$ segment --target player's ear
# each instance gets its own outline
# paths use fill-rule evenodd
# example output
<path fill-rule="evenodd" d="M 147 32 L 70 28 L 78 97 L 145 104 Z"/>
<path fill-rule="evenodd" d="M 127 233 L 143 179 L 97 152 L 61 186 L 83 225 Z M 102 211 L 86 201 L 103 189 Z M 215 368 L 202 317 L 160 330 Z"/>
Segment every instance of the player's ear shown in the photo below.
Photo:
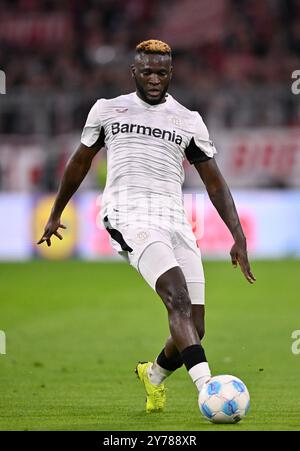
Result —
<path fill-rule="evenodd" d="M 131 70 L 131 74 L 132 78 L 135 78 L 135 71 L 136 69 L 134 64 L 133 64 L 130 66 Z"/>
<path fill-rule="evenodd" d="M 170 81 L 172 79 L 173 73 L 173 66 L 171 66 L 170 71 Z"/>

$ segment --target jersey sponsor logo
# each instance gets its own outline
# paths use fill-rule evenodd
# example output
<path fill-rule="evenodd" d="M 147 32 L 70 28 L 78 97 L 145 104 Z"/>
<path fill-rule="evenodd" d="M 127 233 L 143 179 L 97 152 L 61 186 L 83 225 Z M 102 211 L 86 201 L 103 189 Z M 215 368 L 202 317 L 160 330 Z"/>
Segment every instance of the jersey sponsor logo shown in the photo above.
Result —
<path fill-rule="evenodd" d="M 152 127 L 136 124 L 129 124 L 117 122 L 111 123 L 111 130 L 113 135 L 121 133 L 133 133 L 151 136 L 158 138 L 164 139 L 170 142 L 177 143 L 175 144 L 181 145 L 183 140 L 182 136 L 176 133 L 175 131 L 165 130 L 158 128 L 150 128 Z"/>
<path fill-rule="evenodd" d="M 128 111 L 128 108 L 116 108 L 115 111 L 119 113 L 123 113 Z"/>

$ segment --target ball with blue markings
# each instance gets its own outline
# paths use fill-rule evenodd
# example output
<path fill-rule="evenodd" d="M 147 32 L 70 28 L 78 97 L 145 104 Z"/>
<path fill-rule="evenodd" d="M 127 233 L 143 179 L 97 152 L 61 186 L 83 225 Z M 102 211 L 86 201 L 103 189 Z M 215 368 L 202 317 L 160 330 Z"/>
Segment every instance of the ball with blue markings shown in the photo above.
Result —
<path fill-rule="evenodd" d="M 219 375 L 212 378 L 204 385 L 199 395 L 199 408 L 203 415 L 209 420 L 214 423 L 236 423 L 246 416 L 250 406 L 250 396 L 247 387 L 241 380 L 234 376 L 228 375 Z"/>

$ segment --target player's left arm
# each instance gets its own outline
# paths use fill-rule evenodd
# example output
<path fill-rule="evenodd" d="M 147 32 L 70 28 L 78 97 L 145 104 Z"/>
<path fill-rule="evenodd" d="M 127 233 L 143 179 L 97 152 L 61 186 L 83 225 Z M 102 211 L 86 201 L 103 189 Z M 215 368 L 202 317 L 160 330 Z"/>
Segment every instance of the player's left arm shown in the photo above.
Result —
<path fill-rule="evenodd" d="M 220 216 L 230 231 L 234 239 L 234 243 L 231 249 L 230 253 L 233 266 L 236 267 L 238 263 L 242 271 L 249 283 L 254 283 L 255 278 L 251 271 L 247 253 L 247 242 L 239 218 L 232 195 L 226 182 L 220 171 L 214 158 L 207 159 L 209 160 L 194 163 L 195 166 L 205 186 L 209 196 Z"/>

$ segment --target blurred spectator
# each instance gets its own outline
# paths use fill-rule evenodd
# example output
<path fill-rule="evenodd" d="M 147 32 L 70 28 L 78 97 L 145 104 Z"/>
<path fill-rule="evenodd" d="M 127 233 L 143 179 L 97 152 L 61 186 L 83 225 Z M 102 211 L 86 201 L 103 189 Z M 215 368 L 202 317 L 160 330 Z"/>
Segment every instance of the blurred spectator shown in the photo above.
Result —
<path fill-rule="evenodd" d="M 173 48 L 174 54 L 175 74 L 171 90 L 182 101 L 190 107 L 200 111 L 204 115 L 209 126 L 227 126 L 295 125 L 299 123 L 300 115 L 296 96 L 289 96 L 289 84 L 292 71 L 299 68 L 300 42 L 300 2 L 296 0 L 218 0 L 126 0 L 3 0 L 0 4 L 0 68 L 7 73 L 7 95 L 1 96 L 0 113 L 0 133 L 29 133 L 56 134 L 68 132 L 81 128 L 88 110 L 96 98 L 115 96 L 133 89 L 129 73 L 132 50 L 139 41 L 153 37 L 168 41 Z"/>
<path fill-rule="evenodd" d="M 211 131 L 234 128 L 296 126 L 300 124 L 300 97 L 291 93 L 291 73 L 300 67 L 300 0 L 106 0 L 1 0 L 0 5 L 0 69 L 6 71 L 7 95 L 0 95 L 0 135 L 7 135 L 1 146 L 0 189 L 37 191 L 41 189 L 55 191 L 64 166 L 75 146 L 89 109 L 98 97 L 110 98 L 134 90 L 129 70 L 135 45 L 144 39 L 155 38 L 167 41 L 173 49 L 175 70 L 170 89 L 171 93 L 188 107 L 200 111 Z M 85 183 L 86 188 L 104 184 L 105 166 L 102 151 Z M 282 175 L 264 180 L 266 185 L 286 186 L 291 176 Z M 187 183 L 191 183 L 191 175 L 187 167 Z M 274 144 L 273 154 L 277 156 Z"/>
<path fill-rule="evenodd" d="M 174 54 L 175 73 L 171 91 L 189 107 L 198 110 L 204 115 L 209 126 L 225 126 L 298 125 L 300 120 L 297 98 L 290 95 L 289 88 L 291 72 L 299 67 L 300 45 L 300 4 L 299 0 L 205 0 L 85 0 L 12 0 L 3 0 L 0 4 L 0 68 L 7 73 L 7 95 L 1 96 L 0 113 L 0 133 L 28 133 L 57 134 L 67 132 L 81 128 L 88 110 L 96 98 L 114 96 L 131 91 L 133 87 L 128 73 L 133 48 L 139 41 L 153 37 L 168 41 L 173 48 Z"/>

